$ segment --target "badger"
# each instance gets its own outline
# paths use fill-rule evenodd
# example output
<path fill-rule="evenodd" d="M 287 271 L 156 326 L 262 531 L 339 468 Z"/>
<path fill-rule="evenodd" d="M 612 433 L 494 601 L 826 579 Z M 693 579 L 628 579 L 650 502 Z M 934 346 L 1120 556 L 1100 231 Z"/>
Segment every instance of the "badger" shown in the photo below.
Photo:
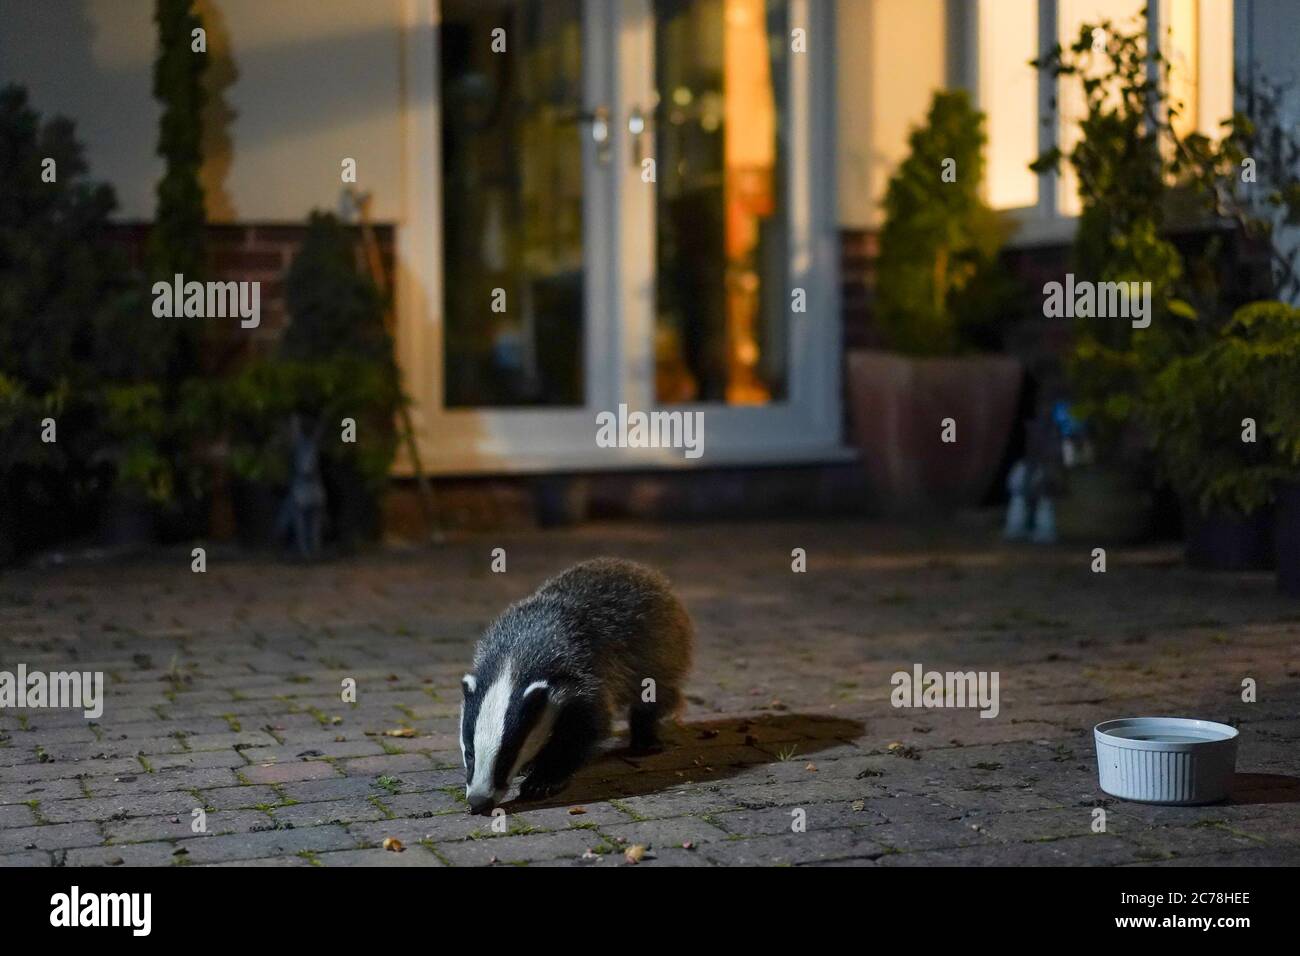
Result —
<path fill-rule="evenodd" d="M 692 658 L 693 629 L 689 616 L 662 574 L 642 565 L 621 559 L 599 558 L 577 564 L 543 583 L 533 594 L 513 604 L 488 626 L 476 648 L 471 672 L 463 676 L 460 740 L 466 777 L 466 797 L 471 813 L 488 813 L 502 801 L 518 773 L 527 774 L 518 793 L 523 800 L 542 799 L 560 791 L 609 734 L 614 718 L 627 715 L 632 751 L 649 753 L 657 749 L 659 720 L 677 713 L 683 701 L 681 688 Z"/>

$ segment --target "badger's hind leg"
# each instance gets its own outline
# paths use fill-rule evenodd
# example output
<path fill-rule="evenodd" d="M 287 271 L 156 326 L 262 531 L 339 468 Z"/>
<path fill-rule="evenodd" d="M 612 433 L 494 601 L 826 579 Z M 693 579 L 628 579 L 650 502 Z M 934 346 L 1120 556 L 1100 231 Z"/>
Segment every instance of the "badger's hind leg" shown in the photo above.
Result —
<path fill-rule="evenodd" d="M 525 800 L 544 799 L 562 790 L 581 766 L 588 761 L 608 729 L 608 720 L 598 706 L 579 701 L 567 704 L 557 718 L 548 741 L 533 760 L 527 776 L 520 786 L 520 797 Z"/>
<path fill-rule="evenodd" d="M 628 716 L 630 741 L 629 746 L 633 753 L 650 754 L 662 751 L 662 745 L 659 732 L 661 720 L 672 716 L 678 709 L 680 704 L 680 695 L 675 687 L 660 685 L 656 688 L 656 700 L 647 702 L 637 698 L 630 707 Z"/>

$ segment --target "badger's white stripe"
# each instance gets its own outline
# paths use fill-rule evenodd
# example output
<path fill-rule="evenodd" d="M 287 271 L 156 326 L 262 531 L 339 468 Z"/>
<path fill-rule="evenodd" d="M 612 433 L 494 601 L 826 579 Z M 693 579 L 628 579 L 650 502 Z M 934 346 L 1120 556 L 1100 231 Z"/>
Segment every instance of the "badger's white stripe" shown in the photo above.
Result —
<path fill-rule="evenodd" d="M 458 736 L 462 757 L 462 766 L 467 767 L 465 743 L 465 730 L 464 726 L 465 708 L 463 699 L 460 711 L 460 731 Z M 462 679 L 462 683 L 470 694 L 473 694 L 476 689 L 476 678 L 472 673 L 466 673 Z"/>
<path fill-rule="evenodd" d="M 494 682 L 483 695 L 474 731 L 474 748 L 476 761 L 473 779 L 468 791 L 474 794 L 486 796 L 494 793 L 494 770 L 504 735 L 505 723 L 511 698 L 512 676 L 512 662 L 507 659 Z"/>
<path fill-rule="evenodd" d="M 460 719 L 459 723 L 460 727 L 458 738 L 462 755 L 462 766 L 467 768 L 467 762 L 464 741 L 464 728 L 465 706 L 462 700 L 460 712 Z"/>
<path fill-rule="evenodd" d="M 548 682 L 544 680 L 540 680 L 532 683 L 524 690 L 522 697 L 526 698 L 531 693 L 535 690 L 541 688 L 548 688 L 549 686 Z"/>

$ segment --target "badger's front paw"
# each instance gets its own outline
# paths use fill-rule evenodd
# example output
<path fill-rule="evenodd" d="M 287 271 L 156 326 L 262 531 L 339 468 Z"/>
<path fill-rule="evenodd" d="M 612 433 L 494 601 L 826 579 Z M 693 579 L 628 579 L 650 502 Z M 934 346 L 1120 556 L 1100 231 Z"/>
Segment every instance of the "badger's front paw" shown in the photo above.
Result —
<path fill-rule="evenodd" d="M 567 784 L 569 780 L 556 780 L 544 778 L 535 774 L 528 777 L 522 782 L 519 793 L 520 799 L 528 801 L 541 800 L 549 797 L 561 791 Z"/>

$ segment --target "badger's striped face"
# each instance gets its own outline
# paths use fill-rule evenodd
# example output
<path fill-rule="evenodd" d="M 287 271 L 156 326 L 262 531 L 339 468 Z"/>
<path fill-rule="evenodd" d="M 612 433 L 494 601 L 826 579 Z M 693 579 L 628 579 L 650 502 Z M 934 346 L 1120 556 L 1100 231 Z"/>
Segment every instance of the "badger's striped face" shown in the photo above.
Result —
<path fill-rule="evenodd" d="M 507 659 L 494 675 L 466 674 L 462 681 L 464 696 L 461 715 L 461 746 L 466 775 L 466 796 L 472 812 L 487 812 L 503 800 L 513 779 L 523 767 L 533 759 L 548 739 L 555 718 L 546 681 L 536 681 L 521 687 L 515 681 L 511 662 Z"/>

